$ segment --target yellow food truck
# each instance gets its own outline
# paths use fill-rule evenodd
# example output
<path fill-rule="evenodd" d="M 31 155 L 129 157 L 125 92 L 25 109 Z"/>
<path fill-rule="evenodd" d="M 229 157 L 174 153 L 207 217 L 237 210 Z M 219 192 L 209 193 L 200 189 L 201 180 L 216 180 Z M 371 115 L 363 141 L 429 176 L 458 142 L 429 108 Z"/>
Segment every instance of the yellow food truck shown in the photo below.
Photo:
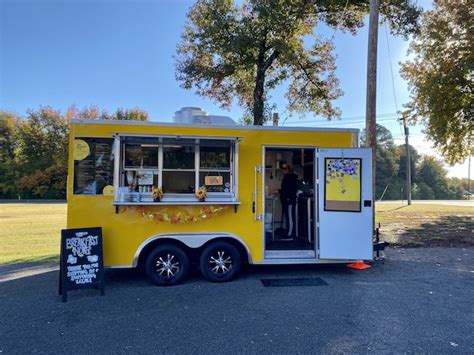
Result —
<path fill-rule="evenodd" d="M 199 268 L 205 278 L 213 282 L 229 281 L 238 274 L 242 264 L 302 264 L 350 262 L 356 260 L 373 260 L 373 216 L 371 154 L 370 149 L 358 147 L 358 129 L 347 129 L 197 124 L 77 119 L 70 124 L 67 228 L 101 227 L 103 232 L 104 265 L 111 268 L 130 268 L 142 266 L 153 284 L 172 285 L 184 281 L 191 268 Z"/>

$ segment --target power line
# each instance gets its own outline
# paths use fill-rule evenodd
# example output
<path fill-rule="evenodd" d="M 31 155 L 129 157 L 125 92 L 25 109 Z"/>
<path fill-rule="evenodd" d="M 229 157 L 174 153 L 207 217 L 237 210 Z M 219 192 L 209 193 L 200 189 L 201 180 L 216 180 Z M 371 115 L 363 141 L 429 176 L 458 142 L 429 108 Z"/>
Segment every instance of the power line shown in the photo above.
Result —
<path fill-rule="evenodd" d="M 323 123 L 334 124 L 338 125 L 339 121 L 346 120 L 359 120 L 364 119 L 364 123 L 365 121 L 365 116 L 363 115 L 359 115 L 357 116 L 350 116 L 338 118 L 338 120 L 332 120 L 330 121 L 321 119 L 317 119 L 307 120 L 303 119 L 296 121 L 288 121 L 288 117 L 283 121 L 282 126 L 286 123 L 288 124 L 313 123 Z M 393 118 L 397 118 L 397 114 L 398 113 L 395 112 L 391 113 L 387 113 L 379 114 L 375 117 L 380 118 L 386 118 L 390 117 L 393 122 Z M 350 121 L 353 122 L 357 122 L 355 121 Z"/>
<path fill-rule="evenodd" d="M 405 135 L 396 135 L 398 136 L 393 136 L 394 139 L 400 139 L 405 138 Z M 417 137 L 424 136 L 424 134 L 420 133 L 416 134 L 411 134 L 412 137 Z"/>
<path fill-rule="evenodd" d="M 406 156 L 406 185 L 407 201 L 408 205 L 411 205 L 411 164 L 409 144 L 409 140 L 408 138 L 409 134 L 409 130 L 406 123 L 406 118 L 404 115 L 403 120 L 404 132 L 405 136 Z M 392 84 L 393 93 L 395 106 L 397 113 L 398 117 L 398 105 L 397 103 L 395 87 L 393 71 L 391 56 L 389 41 L 388 36 L 387 25 L 385 21 L 385 35 L 387 43 L 388 56 L 390 68 Z M 400 122 L 400 118 L 398 118 L 399 124 Z"/>
<path fill-rule="evenodd" d="M 358 124 L 365 123 L 365 120 L 355 120 L 343 122 L 339 121 L 338 122 L 330 121 L 316 121 L 312 120 L 314 121 L 306 121 L 292 122 L 288 122 L 288 123 L 293 125 L 308 124 L 313 124 L 328 125 L 332 126 L 345 125 Z M 378 122 L 389 122 L 387 121 L 393 122 L 393 117 L 389 118 L 388 117 L 380 119 L 379 118 Z"/>
<path fill-rule="evenodd" d="M 321 122 L 334 122 L 345 120 L 350 120 L 357 119 L 357 120 L 361 119 L 365 119 L 365 115 L 360 115 L 356 116 L 349 116 L 338 118 L 337 121 L 335 120 L 328 121 L 328 120 L 321 119 L 317 119 L 307 120 L 303 119 L 296 121 L 290 121 L 287 123 L 302 122 L 312 122 L 320 122 L 321 120 L 325 120 Z M 377 118 L 383 118 L 396 116 L 395 112 L 392 113 L 387 113 L 379 114 L 378 113 Z"/>
<path fill-rule="evenodd" d="M 388 56 L 390 69 L 392 85 L 393 94 L 395 107 L 400 130 L 400 131 L 403 135 L 404 133 L 401 126 L 401 119 L 400 121 L 398 106 L 396 94 L 394 79 L 392 62 L 391 57 L 391 53 L 388 35 L 387 24 L 388 23 L 384 22 L 385 36 L 386 37 Z"/>

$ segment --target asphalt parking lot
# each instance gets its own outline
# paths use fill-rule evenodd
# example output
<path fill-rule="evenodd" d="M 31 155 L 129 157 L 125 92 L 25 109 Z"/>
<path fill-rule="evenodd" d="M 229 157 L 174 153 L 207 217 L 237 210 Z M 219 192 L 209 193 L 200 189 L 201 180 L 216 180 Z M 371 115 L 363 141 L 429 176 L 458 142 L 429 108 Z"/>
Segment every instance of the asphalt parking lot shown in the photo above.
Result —
<path fill-rule="evenodd" d="M 474 249 L 430 249 L 389 250 L 385 261 L 363 271 L 355 271 L 342 266 L 289 266 L 248 268 L 237 280 L 224 284 L 210 284 L 194 274 L 185 284 L 167 288 L 151 286 L 141 274 L 131 270 L 107 272 L 106 296 L 100 297 L 95 289 L 70 292 L 68 303 L 61 303 L 57 291 L 58 272 L 52 271 L 32 276 L 6 280 L 0 283 L 0 307 L 2 318 L 0 329 L 0 352 L 5 353 L 202 353 L 304 353 L 325 352 L 334 353 L 397 352 L 474 353 Z M 261 280 L 265 278 L 320 278 L 328 284 L 321 286 L 263 287 Z"/>

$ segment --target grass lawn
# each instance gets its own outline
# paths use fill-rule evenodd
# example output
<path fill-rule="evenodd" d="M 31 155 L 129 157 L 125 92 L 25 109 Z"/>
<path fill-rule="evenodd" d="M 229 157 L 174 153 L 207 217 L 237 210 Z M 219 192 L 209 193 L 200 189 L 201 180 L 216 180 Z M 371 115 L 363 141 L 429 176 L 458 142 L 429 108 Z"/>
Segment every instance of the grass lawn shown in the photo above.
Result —
<path fill-rule="evenodd" d="M 58 261 L 60 243 L 60 230 L 66 227 L 66 204 L 62 203 L 58 204 L 0 204 L 0 264 L 17 262 L 46 261 Z"/>
<path fill-rule="evenodd" d="M 382 239 L 390 242 L 394 245 L 407 247 L 428 246 L 474 246 L 474 207 L 431 205 L 423 205 L 401 206 L 399 201 L 393 203 L 377 205 L 376 221 L 381 223 Z M 0 204 L 0 264 L 22 262 L 57 261 L 59 252 L 60 238 L 60 230 L 66 227 L 66 204 Z"/>
<path fill-rule="evenodd" d="M 381 223 L 381 239 L 385 240 L 396 246 L 411 247 L 444 246 L 470 247 L 474 246 L 474 207 L 470 206 L 457 206 L 426 204 L 401 205 L 399 201 L 392 203 L 378 204 L 376 207 L 376 223 Z"/>

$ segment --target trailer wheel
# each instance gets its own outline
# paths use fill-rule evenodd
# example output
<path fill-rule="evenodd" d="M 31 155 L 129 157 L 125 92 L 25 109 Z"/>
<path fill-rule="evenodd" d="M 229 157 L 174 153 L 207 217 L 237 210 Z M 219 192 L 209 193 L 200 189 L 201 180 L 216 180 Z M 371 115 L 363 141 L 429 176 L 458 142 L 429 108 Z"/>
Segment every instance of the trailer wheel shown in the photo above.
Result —
<path fill-rule="evenodd" d="M 178 284 L 185 280 L 189 271 L 189 267 L 190 265 L 188 255 L 179 247 L 172 244 L 163 244 L 154 249 L 147 257 L 145 267 L 146 273 L 150 281 L 154 284 L 162 286 L 169 286 Z"/>
<path fill-rule="evenodd" d="M 241 257 L 239 252 L 236 247 L 229 243 L 224 241 L 217 241 L 207 246 L 203 251 L 200 257 L 200 266 L 201 272 L 205 279 L 212 282 L 223 282 L 230 281 L 238 275 L 241 265 Z"/>

